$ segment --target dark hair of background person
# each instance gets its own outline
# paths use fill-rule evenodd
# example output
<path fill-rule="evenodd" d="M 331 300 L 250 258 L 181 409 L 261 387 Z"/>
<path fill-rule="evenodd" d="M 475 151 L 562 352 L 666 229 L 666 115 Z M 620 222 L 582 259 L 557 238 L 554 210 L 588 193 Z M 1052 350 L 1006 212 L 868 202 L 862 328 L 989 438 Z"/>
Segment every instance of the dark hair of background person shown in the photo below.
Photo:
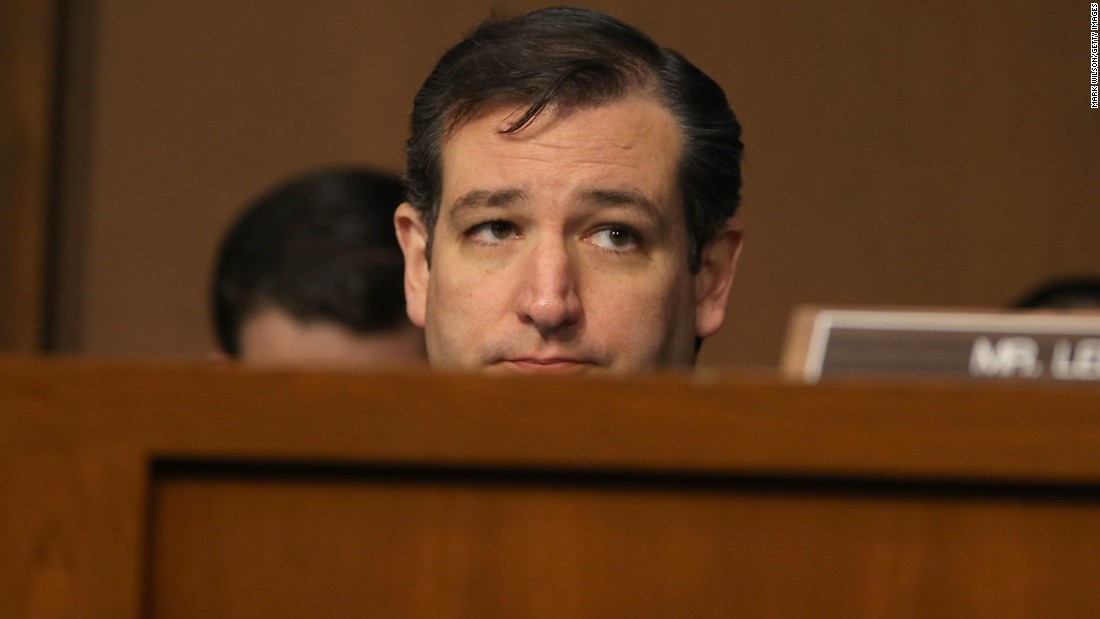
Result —
<path fill-rule="evenodd" d="M 265 193 L 247 207 L 225 235 L 218 252 L 213 282 L 213 316 L 219 345 L 229 357 L 239 357 L 241 325 L 251 313 L 272 304 L 301 322 L 332 321 L 355 332 L 368 333 L 392 329 L 405 321 L 405 302 L 403 284 L 403 259 L 394 233 L 393 212 L 403 199 L 403 185 L 395 175 L 354 168 L 327 168 L 299 176 Z"/>
<path fill-rule="evenodd" d="M 1068 277 L 1047 282 L 1027 293 L 1012 304 L 1013 309 L 1100 309 L 1100 277 Z"/>
<path fill-rule="evenodd" d="M 739 125 L 720 86 L 675 51 L 662 48 L 640 30 L 609 16 L 586 9 L 554 7 L 507 19 L 489 20 L 444 54 L 415 97 L 407 149 L 407 179 L 410 203 L 418 210 L 429 233 L 427 252 L 430 261 L 432 233 L 440 211 L 443 141 L 489 101 L 512 101 L 529 107 L 504 133 L 519 132 L 551 104 L 563 110 L 611 103 L 633 93 L 651 93 L 671 111 L 678 122 L 683 146 L 679 164 L 679 180 L 690 241 L 688 259 L 692 272 L 699 270 L 700 250 L 734 214 L 740 201 L 742 144 Z"/>

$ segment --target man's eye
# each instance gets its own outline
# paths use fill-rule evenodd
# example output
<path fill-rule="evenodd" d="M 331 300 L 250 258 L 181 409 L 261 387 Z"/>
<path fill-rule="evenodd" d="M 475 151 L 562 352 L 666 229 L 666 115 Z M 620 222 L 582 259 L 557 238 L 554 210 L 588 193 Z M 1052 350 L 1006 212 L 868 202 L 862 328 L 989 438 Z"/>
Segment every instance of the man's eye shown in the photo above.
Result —
<path fill-rule="evenodd" d="M 598 230 L 590 236 L 591 241 L 599 247 L 614 251 L 629 251 L 637 248 L 639 238 L 636 232 L 629 228 L 624 226 L 611 226 Z"/>
<path fill-rule="evenodd" d="M 471 228 L 467 235 L 470 238 L 479 242 L 492 244 L 497 243 L 517 237 L 516 227 L 509 222 L 497 220 L 483 223 Z"/>

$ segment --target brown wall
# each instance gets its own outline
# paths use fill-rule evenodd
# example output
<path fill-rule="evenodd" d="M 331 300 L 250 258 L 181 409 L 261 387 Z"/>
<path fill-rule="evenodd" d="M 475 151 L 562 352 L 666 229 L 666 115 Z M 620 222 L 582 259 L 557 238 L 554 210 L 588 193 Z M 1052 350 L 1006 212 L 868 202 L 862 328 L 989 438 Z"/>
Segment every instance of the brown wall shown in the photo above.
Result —
<path fill-rule="evenodd" d="M 906 3 L 847 2 L 603 1 L 588 3 L 632 22 L 666 45 L 679 49 L 724 85 L 746 131 L 744 219 L 748 234 L 727 327 L 703 351 L 710 364 L 775 364 L 789 311 L 797 303 L 1000 306 L 1040 279 L 1069 272 L 1100 271 L 1100 216 L 1096 180 L 1100 164 L 1100 113 L 1088 106 L 1088 4 L 1037 0 Z M 173 3 L 99 2 L 85 17 L 89 58 L 80 91 L 87 104 L 70 105 L 73 126 L 87 127 L 69 146 L 69 171 L 83 189 L 69 195 L 59 337 L 64 349 L 102 356 L 198 356 L 210 347 L 206 302 L 207 279 L 216 239 L 240 204 L 279 177 L 322 163 L 352 161 L 400 169 L 409 103 L 417 86 L 443 49 L 490 11 L 485 1 L 374 3 L 213 0 Z M 505 2 L 507 12 L 538 6 L 537 2 Z"/>
<path fill-rule="evenodd" d="M 40 346 L 43 327 L 43 305 L 45 293 L 48 204 L 52 103 L 57 14 L 53 0 L 0 0 L 0 150 L 0 307 L 0 350 L 34 351 Z"/>

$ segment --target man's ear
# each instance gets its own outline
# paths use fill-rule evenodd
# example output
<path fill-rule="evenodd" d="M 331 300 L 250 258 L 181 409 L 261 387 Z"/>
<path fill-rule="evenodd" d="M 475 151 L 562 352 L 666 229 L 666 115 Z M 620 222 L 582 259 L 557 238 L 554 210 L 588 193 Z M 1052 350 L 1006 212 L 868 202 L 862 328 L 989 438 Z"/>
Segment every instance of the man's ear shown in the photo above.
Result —
<path fill-rule="evenodd" d="M 419 327 L 423 328 L 425 324 L 426 304 L 429 274 L 427 250 L 428 232 L 417 210 L 408 203 L 402 203 L 395 212 L 394 219 L 396 234 L 404 256 L 405 268 L 404 281 L 407 313 L 410 320 Z"/>
<path fill-rule="evenodd" d="M 695 277 L 696 331 L 698 337 L 705 338 L 717 332 L 724 322 L 730 287 L 735 274 L 737 260 L 741 250 L 743 233 L 739 222 L 731 220 L 702 250 L 700 269 Z"/>

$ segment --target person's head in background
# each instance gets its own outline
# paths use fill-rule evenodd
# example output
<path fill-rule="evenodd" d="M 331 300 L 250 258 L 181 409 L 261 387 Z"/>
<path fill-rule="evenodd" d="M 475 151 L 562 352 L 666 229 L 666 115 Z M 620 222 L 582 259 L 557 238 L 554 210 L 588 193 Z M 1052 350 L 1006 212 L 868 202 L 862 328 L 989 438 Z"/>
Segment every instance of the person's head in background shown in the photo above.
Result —
<path fill-rule="evenodd" d="M 539 372 L 607 371 L 625 372 L 693 366 L 700 342 L 721 327 L 741 234 L 731 220 L 740 200 L 741 129 L 720 86 L 677 52 L 663 48 L 639 30 L 606 14 L 558 6 L 483 24 L 442 56 L 415 98 L 407 150 L 408 203 L 398 209 L 395 221 L 406 258 L 406 289 L 410 319 L 424 327 L 430 363 L 436 368 Z"/>
<path fill-rule="evenodd" d="M 252 364 L 286 364 L 302 366 L 378 366 L 417 363 L 424 358 L 422 333 L 406 317 L 403 284 L 403 259 L 394 234 L 393 211 L 404 198 L 403 184 L 393 175 L 354 168 L 329 168 L 302 175 L 269 190 L 245 208 L 225 236 L 218 251 L 212 288 L 213 315 L 218 345 L 225 356 Z"/>
<path fill-rule="evenodd" d="M 1100 277 L 1067 277 L 1049 281 L 1028 292 L 1012 304 L 1014 309 L 1043 310 L 1052 310 L 1095 313 L 1100 311 Z"/>

